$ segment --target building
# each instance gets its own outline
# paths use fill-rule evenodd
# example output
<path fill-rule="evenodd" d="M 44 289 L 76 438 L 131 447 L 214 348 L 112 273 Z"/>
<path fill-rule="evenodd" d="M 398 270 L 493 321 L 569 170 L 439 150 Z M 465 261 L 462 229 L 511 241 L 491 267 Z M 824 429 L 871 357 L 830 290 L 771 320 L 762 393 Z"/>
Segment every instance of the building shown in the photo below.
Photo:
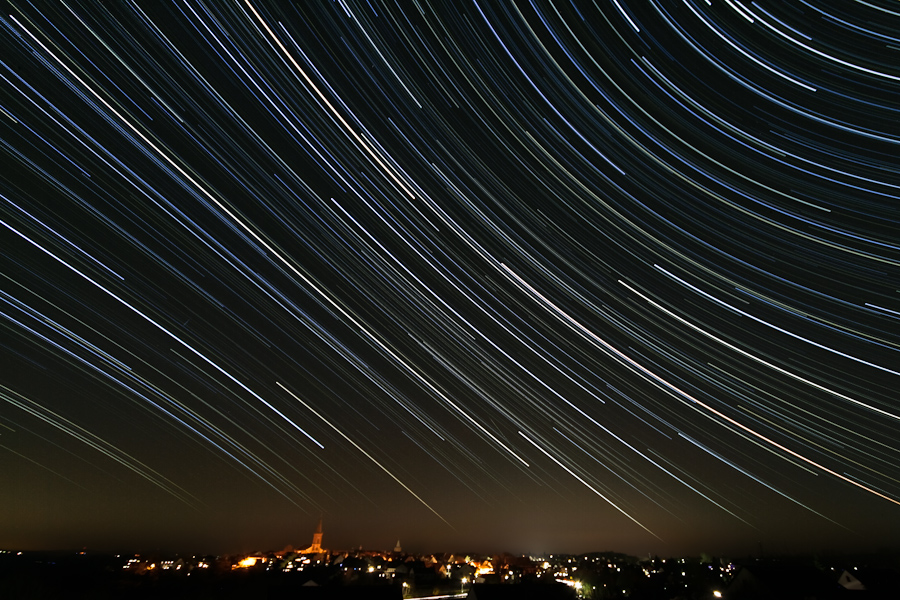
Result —
<path fill-rule="evenodd" d="M 325 552 L 322 548 L 323 530 L 322 517 L 320 517 L 317 527 L 313 535 L 312 544 L 298 553 L 302 554 L 319 554 Z"/>
<path fill-rule="evenodd" d="M 861 595 L 868 599 L 900 598 L 900 573 L 891 569 L 865 568 L 852 568 L 852 570 L 844 570 L 837 581 L 844 589 L 862 593 Z"/>

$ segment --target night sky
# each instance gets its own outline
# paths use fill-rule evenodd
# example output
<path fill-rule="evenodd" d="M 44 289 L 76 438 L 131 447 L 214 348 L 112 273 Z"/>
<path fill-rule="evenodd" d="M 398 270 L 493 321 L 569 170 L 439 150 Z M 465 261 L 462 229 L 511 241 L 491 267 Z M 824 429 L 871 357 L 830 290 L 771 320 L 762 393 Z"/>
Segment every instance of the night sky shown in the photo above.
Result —
<path fill-rule="evenodd" d="M 900 15 L 894 2 L 751 2 L 735 0 L 433 3 L 208 1 L 3 2 L 0 41 L 0 548 L 77 548 L 219 552 L 306 546 L 322 514 L 325 547 L 424 551 L 576 552 L 610 550 L 646 555 L 875 550 L 900 540 Z"/>

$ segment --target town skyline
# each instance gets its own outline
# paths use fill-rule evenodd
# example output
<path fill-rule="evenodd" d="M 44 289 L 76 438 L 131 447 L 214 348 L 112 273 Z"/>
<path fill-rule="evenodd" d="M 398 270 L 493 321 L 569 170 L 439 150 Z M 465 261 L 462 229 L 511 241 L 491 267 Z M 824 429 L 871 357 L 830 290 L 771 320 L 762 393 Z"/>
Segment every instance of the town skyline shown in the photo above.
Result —
<path fill-rule="evenodd" d="M 673 597 L 706 599 L 794 597 L 843 597 L 847 590 L 865 590 L 878 597 L 892 597 L 900 587 L 899 554 L 762 557 L 732 558 L 705 554 L 693 557 L 637 557 L 615 552 L 531 555 L 460 553 L 410 554 L 398 547 L 386 552 L 361 550 L 338 551 L 321 548 L 322 530 L 318 526 L 309 547 L 226 555 L 174 555 L 161 553 L 101 554 L 83 551 L 64 553 L 24 553 L 0 549 L 0 591 L 67 590 L 67 596 L 76 593 L 154 593 L 162 597 L 197 597 L 216 589 L 217 597 L 242 598 L 278 594 L 339 598 L 464 598 L 477 599 L 517 597 L 568 600 L 595 600 L 624 597 L 647 600 L 667 600 Z"/>
<path fill-rule="evenodd" d="M 398 537 L 375 540 L 351 533 L 353 529 L 339 525 L 330 531 L 323 516 L 294 531 L 265 535 L 248 535 L 242 539 L 225 532 L 218 542 L 204 543 L 168 541 L 156 539 L 150 543 L 134 545 L 127 541 L 104 542 L 94 545 L 73 542 L 66 546 L 6 546 L 7 550 L 15 549 L 33 552 L 49 551 L 54 552 L 78 551 L 122 554 L 139 553 L 174 555 L 246 555 L 271 552 L 295 552 L 301 554 L 333 554 L 362 552 L 386 555 L 420 556 L 459 555 L 487 556 L 495 555 L 532 556 L 575 555 L 604 553 L 622 554 L 641 558 L 718 556 L 734 558 L 757 558 L 814 555 L 832 556 L 853 555 L 887 555 L 900 553 L 900 546 L 891 540 L 876 542 L 850 537 L 842 544 L 809 542 L 772 544 L 747 539 L 730 544 L 711 542 L 678 546 L 663 544 L 641 550 L 640 544 L 608 545 L 601 535 L 587 536 L 581 546 L 567 548 L 550 540 L 544 548 L 540 543 L 528 546 L 509 543 L 509 537 L 475 539 L 448 546 L 413 535 L 407 543 Z"/>

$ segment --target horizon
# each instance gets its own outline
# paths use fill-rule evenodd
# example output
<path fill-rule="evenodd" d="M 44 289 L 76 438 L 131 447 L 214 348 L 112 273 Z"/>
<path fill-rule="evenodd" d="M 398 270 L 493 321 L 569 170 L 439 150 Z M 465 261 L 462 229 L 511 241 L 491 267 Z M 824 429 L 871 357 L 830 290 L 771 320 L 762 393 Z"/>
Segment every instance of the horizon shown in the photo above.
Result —
<path fill-rule="evenodd" d="M 395 552 L 391 549 L 361 548 L 326 548 L 320 553 L 305 553 L 295 548 L 257 548 L 249 550 L 214 552 L 202 552 L 159 549 L 119 549 L 63 548 L 21 549 L 0 548 L 0 553 L 23 555 L 36 555 L 134 557 L 152 558 L 177 556 L 186 557 L 205 557 L 236 558 L 261 554 L 289 555 L 294 554 L 309 556 L 320 554 L 328 556 L 351 555 L 357 553 L 381 555 L 389 560 L 432 557 L 439 561 L 444 557 L 461 557 L 484 558 L 501 557 L 524 558 L 532 561 L 554 559 L 560 557 L 573 558 L 577 557 L 608 556 L 635 560 L 639 562 L 658 560 L 712 560 L 717 561 L 726 560 L 730 563 L 740 565 L 752 562 L 805 560 L 873 560 L 880 564 L 886 559 L 900 558 L 900 544 L 890 547 L 872 548 L 853 551 L 834 550 L 823 552 L 807 551 L 774 553 L 714 554 L 703 552 L 688 554 L 673 554 L 669 555 L 651 554 L 640 555 L 612 550 L 590 550 L 579 552 L 549 552 L 537 553 L 506 551 L 444 550 L 408 551 Z"/>
<path fill-rule="evenodd" d="M 322 549 L 324 553 L 371 552 L 391 554 L 395 545 L 399 541 L 402 549 L 400 554 L 417 556 L 453 554 L 457 555 L 468 554 L 486 556 L 505 554 L 516 556 L 541 556 L 564 555 L 575 556 L 600 553 L 622 554 L 643 560 L 649 557 L 682 558 L 706 556 L 751 559 L 780 558 L 806 556 L 885 556 L 900 553 L 900 545 L 895 542 L 868 543 L 864 542 L 842 546 L 798 544 L 794 545 L 787 544 L 768 546 L 760 541 L 739 543 L 716 550 L 702 545 L 666 552 L 664 547 L 653 551 L 627 550 L 586 545 L 577 550 L 562 548 L 512 548 L 499 541 L 476 542 L 467 546 L 462 544 L 452 548 L 441 548 L 428 542 L 410 547 L 401 539 L 379 546 L 377 542 L 371 544 L 339 542 L 331 543 L 326 521 L 323 531 Z M 38 547 L 2 547 L 7 550 L 18 550 L 26 552 L 70 553 L 129 554 L 190 555 L 211 555 L 222 556 L 245 555 L 257 552 L 280 552 L 291 546 L 295 552 L 303 550 L 310 542 L 315 528 L 311 526 L 307 540 L 256 544 L 249 542 L 211 546 L 171 543 L 150 544 L 142 546 L 129 545 L 125 542 L 93 546 L 74 544 L 58 548 Z"/>
<path fill-rule="evenodd" d="M 900 82 L 896 14 L 874 3 L 852 8 L 715 3 L 574 2 L 564 7 L 536 3 L 476 2 L 405 9 L 375 0 L 295 5 L 267 0 L 63 4 L 3 0 L 0 114 L 0 474 L 0 547 L 271 548 L 305 544 L 322 514 L 326 546 L 482 547 L 530 552 L 609 547 L 635 556 L 839 551 L 893 546 L 900 537 L 900 211 L 896 121 Z"/>

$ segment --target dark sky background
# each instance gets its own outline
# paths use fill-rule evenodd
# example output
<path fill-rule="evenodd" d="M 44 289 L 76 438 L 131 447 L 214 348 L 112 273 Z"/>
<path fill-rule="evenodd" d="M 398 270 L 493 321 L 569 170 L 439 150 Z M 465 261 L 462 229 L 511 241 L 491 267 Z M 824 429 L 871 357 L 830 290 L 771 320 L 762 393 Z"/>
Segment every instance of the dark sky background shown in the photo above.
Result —
<path fill-rule="evenodd" d="M 900 540 L 900 175 L 900 16 L 894 3 L 701 1 L 454 3 L 306 2 L 3 2 L 0 33 L 0 547 L 225 552 L 307 545 L 321 513 L 327 546 L 434 551 L 573 552 L 611 550 L 640 554 L 872 551 Z"/>

